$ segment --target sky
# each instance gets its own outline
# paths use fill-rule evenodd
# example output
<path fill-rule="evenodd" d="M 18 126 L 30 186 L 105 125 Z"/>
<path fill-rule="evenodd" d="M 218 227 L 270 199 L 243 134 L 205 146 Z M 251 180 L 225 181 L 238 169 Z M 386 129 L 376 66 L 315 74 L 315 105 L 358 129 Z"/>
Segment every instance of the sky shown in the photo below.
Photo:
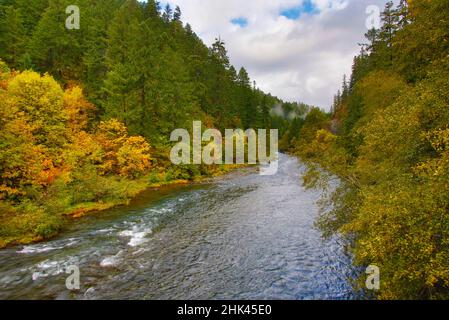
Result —
<path fill-rule="evenodd" d="M 350 75 L 353 58 L 360 50 L 358 44 L 364 42 L 364 35 L 367 31 L 366 22 L 370 15 L 366 11 L 369 6 L 377 6 L 382 10 L 387 0 L 173 0 L 160 1 L 163 7 L 167 2 L 172 6 L 179 5 L 182 12 L 182 21 L 190 23 L 197 35 L 209 46 L 218 36 L 225 42 L 231 62 L 236 68 L 245 67 L 259 88 L 284 100 L 302 102 L 329 110 L 335 94 L 341 85 L 344 74 Z"/>

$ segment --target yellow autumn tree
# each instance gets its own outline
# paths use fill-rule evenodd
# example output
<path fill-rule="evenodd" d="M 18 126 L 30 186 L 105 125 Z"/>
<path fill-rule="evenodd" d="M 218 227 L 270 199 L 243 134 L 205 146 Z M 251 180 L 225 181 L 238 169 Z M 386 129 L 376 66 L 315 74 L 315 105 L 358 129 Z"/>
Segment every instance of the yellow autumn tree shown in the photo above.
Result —
<path fill-rule="evenodd" d="M 67 114 L 68 118 L 68 126 L 73 135 L 83 130 L 87 130 L 88 122 L 90 113 L 94 111 L 95 109 L 94 105 L 89 102 L 85 97 L 81 88 L 77 86 L 65 90 L 63 98 L 64 102 L 64 109 Z"/>
<path fill-rule="evenodd" d="M 103 174 L 118 174 L 127 177 L 134 178 L 143 173 L 150 168 L 150 146 L 143 137 L 138 136 L 132 137 L 128 137 L 128 131 L 125 125 L 116 119 L 101 122 L 96 133 L 96 139 L 100 144 L 104 151 L 104 157 L 100 166 Z"/>
<path fill-rule="evenodd" d="M 104 155 L 100 169 L 103 174 L 111 174 L 119 172 L 118 167 L 117 153 L 126 140 L 128 133 L 127 129 L 125 125 L 116 119 L 112 119 L 107 121 L 102 121 L 98 127 L 96 134 L 96 139 L 102 147 L 104 151 Z"/>
<path fill-rule="evenodd" d="M 143 174 L 150 169 L 151 165 L 150 160 L 150 146 L 148 142 L 142 137 L 138 136 L 134 136 L 128 138 L 124 143 L 117 153 L 117 159 L 119 167 L 119 175 L 131 178 L 135 178 Z"/>
<path fill-rule="evenodd" d="M 8 100 L 9 106 L 14 108 L 18 112 L 23 114 L 26 120 L 32 127 L 32 132 L 37 144 L 41 144 L 50 150 L 55 150 L 63 146 L 66 141 L 66 125 L 68 118 L 66 111 L 63 106 L 63 91 L 59 84 L 49 75 L 42 76 L 35 72 L 29 71 L 24 71 L 12 79 L 8 85 Z"/>
<path fill-rule="evenodd" d="M 31 123 L 29 115 L 25 109 L 26 102 L 34 99 L 25 95 L 19 95 L 17 86 L 20 81 L 21 75 L 19 75 L 14 79 L 12 75 L 8 76 L 3 73 L 5 79 L 9 78 L 13 78 L 11 81 L 8 79 L 5 89 L 0 89 L 0 198 L 9 199 L 16 199 L 20 196 L 23 196 L 40 186 L 45 180 L 43 171 L 50 165 L 46 153 L 46 148 L 38 143 L 35 133 L 38 129 L 39 125 L 35 123 Z M 39 87 L 39 78 L 32 74 L 36 82 L 33 87 Z M 35 102 L 34 107 L 40 103 Z M 32 109 L 32 105 L 26 107 Z M 34 91 L 30 87 L 29 91 Z"/>

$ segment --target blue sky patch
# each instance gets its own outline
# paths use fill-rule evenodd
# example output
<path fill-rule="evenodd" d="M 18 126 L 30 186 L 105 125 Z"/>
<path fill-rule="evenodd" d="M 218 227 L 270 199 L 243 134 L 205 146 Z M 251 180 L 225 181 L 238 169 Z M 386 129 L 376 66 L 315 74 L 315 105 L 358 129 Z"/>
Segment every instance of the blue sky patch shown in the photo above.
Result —
<path fill-rule="evenodd" d="M 315 7 L 315 6 L 311 0 L 305 0 L 300 5 L 282 11 L 280 15 L 292 20 L 296 20 L 297 19 L 303 14 L 308 14 L 310 15 L 319 13 L 319 11 L 317 7 Z"/>
<path fill-rule="evenodd" d="M 243 17 L 238 17 L 240 18 L 235 18 L 231 20 L 231 23 L 235 25 L 237 25 L 243 28 L 247 26 L 248 25 L 248 21 L 247 19 Z"/>

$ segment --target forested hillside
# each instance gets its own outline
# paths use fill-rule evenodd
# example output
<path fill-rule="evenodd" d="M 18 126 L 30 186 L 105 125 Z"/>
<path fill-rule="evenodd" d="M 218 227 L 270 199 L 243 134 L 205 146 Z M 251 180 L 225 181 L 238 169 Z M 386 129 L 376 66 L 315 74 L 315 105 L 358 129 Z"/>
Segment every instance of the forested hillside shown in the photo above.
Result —
<path fill-rule="evenodd" d="M 217 174 L 230 168 L 221 166 L 172 165 L 170 161 L 170 133 L 177 128 L 192 129 L 192 121 L 202 121 L 204 128 L 254 128 L 279 128 L 282 135 L 290 120 L 304 116 L 308 106 L 285 103 L 257 89 L 244 68 L 237 71 L 230 63 L 224 42 L 218 38 L 209 49 L 199 38 L 188 24 L 183 23 L 180 8 L 160 7 L 156 1 L 141 2 L 134 0 L 81 0 L 76 2 L 80 9 L 81 25 L 79 30 L 66 28 L 66 7 L 73 3 L 69 0 L 2 0 L 0 9 L 0 247 L 8 244 L 32 242 L 54 236 L 64 225 L 66 215 L 82 216 L 86 211 L 104 209 L 117 204 L 122 204 L 150 185 L 193 180 Z"/>
<path fill-rule="evenodd" d="M 244 68 L 238 71 L 230 64 L 223 41 L 217 39 L 210 49 L 199 39 L 188 24 L 183 24 L 180 8 L 173 10 L 169 7 L 161 9 L 155 1 L 142 2 L 127 0 L 78 1 L 81 19 L 80 30 L 67 30 L 65 26 L 65 9 L 72 2 L 63 0 L 18 0 L 8 2 L 0 8 L 0 57 L 12 68 L 17 70 L 32 69 L 38 72 L 47 72 L 64 86 L 76 84 L 81 85 L 88 98 L 99 110 L 97 116 L 105 118 L 113 117 L 123 122 L 133 134 L 142 134 L 157 145 L 166 143 L 172 129 L 190 127 L 192 119 L 201 120 L 209 126 L 220 128 L 244 127 L 248 128 L 269 127 L 269 106 L 274 104 L 274 99 L 253 88 L 253 84 Z"/>
<path fill-rule="evenodd" d="M 126 203 L 138 193 L 151 185 L 191 181 L 225 172 L 230 167 L 218 166 L 172 165 L 169 159 L 171 131 L 178 128 L 191 128 L 193 120 L 201 120 L 205 128 L 279 128 L 281 137 L 280 147 L 301 157 L 310 167 L 303 180 L 308 187 L 327 186 L 329 181 L 337 177 L 340 183 L 336 190 L 328 190 L 319 224 L 327 236 L 342 232 L 349 239 L 356 264 L 363 267 L 374 265 L 381 269 L 381 289 L 376 296 L 383 299 L 449 298 L 449 2 L 445 0 L 401 0 L 398 6 L 388 3 L 382 14 L 382 26 L 367 33 L 359 55 L 355 57 L 351 77 L 345 76 L 330 113 L 298 103 L 286 103 L 258 89 L 244 68 L 237 70 L 230 62 L 223 40 L 217 39 L 209 49 L 183 20 L 180 8 L 160 7 L 156 1 L 116 0 L 78 0 L 77 4 L 82 12 L 80 30 L 68 30 L 65 25 L 67 6 L 72 4 L 72 0 L 1 0 L 0 5 L 0 247 L 12 244 L 34 242 L 54 236 L 63 228 L 69 216 L 78 217 L 91 210 L 99 210 Z M 363 273 L 359 283 L 363 288 L 366 277 Z"/>
<path fill-rule="evenodd" d="M 304 180 L 310 186 L 315 186 L 337 175 L 341 181 L 340 187 L 329 195 L 325 204 L 333 204 L 333 211 L 324 211 L 319 224 L 329 234 L 339 231 L 347 235 L 353 242 L 352 250 L 357 264 L 362 266 L 375 265 L 381 269 L 381 288 L 377 295 L 384 299 L 449 298 L 449 42 L 449 2 L 445 0 L 412 0 L 400 2 L 398 8 L 389 2 L 381 16 L 383 24 L 380 30 L 370 30 L 366 35 L 367 43 L 362 46 L 360 55 L 355 58 L 351 77 L 336 97 L 332 114 L 326 114 L 316 109 L 309 113 L 300 130 L 299 140 L 290 142 L 291 150 L 308 162 L 311 168 Z M 360 279 L 363 288 L 365 276 Z M 324 174 L 323 168 L 331 174 Z"/>

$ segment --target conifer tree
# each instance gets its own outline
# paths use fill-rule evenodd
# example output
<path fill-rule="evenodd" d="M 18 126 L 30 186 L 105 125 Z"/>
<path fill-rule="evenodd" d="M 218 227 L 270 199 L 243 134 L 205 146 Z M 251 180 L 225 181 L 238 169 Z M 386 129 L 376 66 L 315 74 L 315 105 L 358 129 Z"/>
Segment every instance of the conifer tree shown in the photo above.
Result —
<path fill-rule="evenodd" d="M 7 63 L 12 67 L 18 68 L 22 56 L 25 52 L 26 41 L 22 18 L 19 10 L 11 6 L 0 6 L 0 55 L 4 60 Z"/>
<path fill-rule="evenodd" d="M 173 18 L 173 11 L 170 6 L 171 5 L 167 4 L 162 15 L 162 18 L 165 23 L 169 23 Z"/>
<path fill-rule="evenodd" d="M 176 6 L 173 16 L 173 21 L 179 21 L 181 20 L 181 16 L 182 16 L 181 10 L 179 6 Z"/>

